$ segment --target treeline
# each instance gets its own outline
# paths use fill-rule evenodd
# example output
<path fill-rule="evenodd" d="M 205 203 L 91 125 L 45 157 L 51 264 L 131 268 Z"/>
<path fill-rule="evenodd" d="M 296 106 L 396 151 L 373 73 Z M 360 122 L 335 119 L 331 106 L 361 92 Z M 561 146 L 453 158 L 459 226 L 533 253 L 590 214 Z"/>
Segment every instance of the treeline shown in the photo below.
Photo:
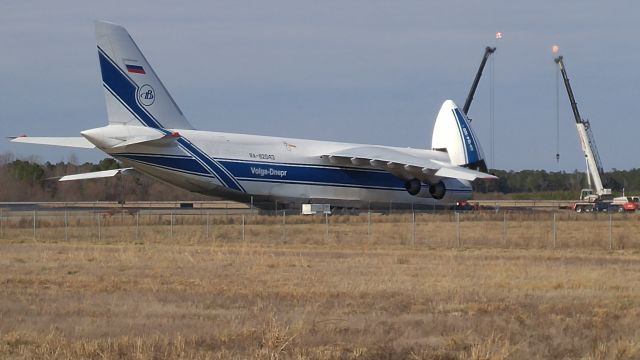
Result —
<path fill-rule="evenodd" d="M 143 201 L 206 200 L 211 198 L 189 192 L 160 182 L 150 177 L 134 172 L 127 173 L 123 176 L 82 181 L 57 182 L 57 178 L 65 175 L 115 169 L 122 167 L 118 162 L 110 158 L 104 159 L 97 164 L 87 163 L 78 165 L 67 162 L 52 163 L 48 162 L 43 164 L 32 159 L 28 160 L 15 159 L 12 154 L 0 154 L 0 202 L 36 201 L 120 201 L 123 197 L 127 201 Z"/>
<path fill-rule="evenodd" d="M 515 171 L 491 170 L 493 174 L 500 178 L 495 181 L 474 181 L 474 192 L 484 194 L 509 194 L 511 198 L 548 199 L 564 200 L 578 198 L 580 190 L 588 186 L 587 175 L 583 172 L 548 172 L 544 170 L 529 170 Z M 605 174 L 603 179 L 604 187 L 612 190 L 614 194 L 621 195 L 623 191 L 627 194 L 640 194 L 640 169 L 624 170 L 613 170 Z"/>
<path fill-rule="evenodd" d="M 192 193 L 160 182 L 152 178 L 132 172 L 124 176 L 86 181 L 57 182 L 55 178 L 70 174 L 107 170 L 119 168 L 120 164 L 109 158 L 103 160 L 96 164 L 88 163 L 78 165 L 67 162 L 52 163 L 48 162 L 43 164 L 36 161 L 15 159 L 12 154 L 0 154 L 0 202 L 17 201 L 120 201 L 123 197 L 127 201 L 137 201 L 210 200 L 210 197 Z M 579 172 L 549 172 L 541 170 L 506 171 L 493 169 L 492 173 L 500 178 L 495 181 L 474 181 L 475 196 L 483 198 L 574 199 L 578 197 L 581 189 L 587 186 L 586 174 Z M 604 181 L 607 188 L 611 188 L 615 194 L 622 194 L 623 187 L 627 194 L 640 194 L 640 169 L 614 170 L 606 174 Z"/>

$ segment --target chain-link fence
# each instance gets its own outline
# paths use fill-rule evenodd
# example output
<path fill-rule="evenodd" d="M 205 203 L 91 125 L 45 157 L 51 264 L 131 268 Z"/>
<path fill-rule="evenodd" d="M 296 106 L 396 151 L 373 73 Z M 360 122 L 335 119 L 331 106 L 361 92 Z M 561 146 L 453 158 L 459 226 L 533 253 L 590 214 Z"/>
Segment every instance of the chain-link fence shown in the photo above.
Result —
<path fill-rule="evenodd" d="M 349 215 L 302 215 L 285 211 L 226 213 L 204 209 L 140 210 L 99 210 L 11 211 L 0 208 L 0 240 L 14 242 L 40 241 L 45 242 L 91 242 L 104 243 L 133 242 L 141 244 L 166 242 L 199 245 L 252 243 L 267 246 L 281 244 L 331 246 L 395 246 L 445 248 L 546 248 L 567 249 L 580 248 L 605 249 L 640 248 L 640 213 L 602 213 L 578 214 L 568 211 L 549 212 L 541 211 L 407 212 L 388 213 L 366 212 Z"/>

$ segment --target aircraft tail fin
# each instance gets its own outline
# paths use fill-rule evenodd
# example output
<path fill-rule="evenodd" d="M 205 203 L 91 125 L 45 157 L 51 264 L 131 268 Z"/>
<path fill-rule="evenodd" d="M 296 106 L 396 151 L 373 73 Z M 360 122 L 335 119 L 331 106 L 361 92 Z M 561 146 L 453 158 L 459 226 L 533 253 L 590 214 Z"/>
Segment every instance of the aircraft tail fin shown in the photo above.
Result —
<path fill-rule="evenodd" d="M 110 124 L 145 126 L 161 129 L 193 129 L 140 50 L 124 27 L 107 22 L 96 21 L 95 26 L 100 66 L 107 108 L 108 120 Z"/>
<path fill-rule="evenodd" d="M 432 140 L 432 150 L 446 151 L 448 153 L 452 163 L 459 166 L 465 167 L 483 172 L 487 172 L 487 168 L 482 149 L 478 140 L 469 123 L 467 118 L 452 100 L 447 100 L 443 103 L 435 122 Z"/>

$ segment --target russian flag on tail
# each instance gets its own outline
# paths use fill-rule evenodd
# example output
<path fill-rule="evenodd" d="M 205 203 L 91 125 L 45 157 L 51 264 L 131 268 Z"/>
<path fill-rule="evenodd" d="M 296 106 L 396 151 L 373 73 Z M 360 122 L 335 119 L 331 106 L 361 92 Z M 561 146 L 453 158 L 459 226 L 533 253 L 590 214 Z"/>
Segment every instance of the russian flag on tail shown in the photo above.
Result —
<path fill-rule="evenodd" d="M 146 74 L 146 73 L 143 67 L 138 65 L 126 64 L 125 63 L 128 72 L 131 73 L 142 74 Z"/>

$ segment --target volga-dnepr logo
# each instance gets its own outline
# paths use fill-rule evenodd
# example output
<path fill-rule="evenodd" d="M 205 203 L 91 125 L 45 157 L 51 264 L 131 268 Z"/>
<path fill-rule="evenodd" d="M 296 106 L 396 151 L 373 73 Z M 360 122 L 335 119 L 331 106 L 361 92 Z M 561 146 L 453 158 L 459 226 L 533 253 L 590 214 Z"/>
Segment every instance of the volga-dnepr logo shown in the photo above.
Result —
<path fill-rule="evenodd" d="M 282 178 L 287 176 L 287 170 L 281 170 L 272 168 L 250 167 L 250 170 L 253 175 L 257 175 L 261 177 L 270 176 L 277 177 L 275 176 Z"/>
<path fill-rule="evenodd" d="M 137 96 L 140 103 L 145 106 L 149 106 L 153 104 L 155 100 L 155 94 L 154 90 L 150 85 L 146 84 L 142 86 L 138 89 L 138 91 Z"/>

